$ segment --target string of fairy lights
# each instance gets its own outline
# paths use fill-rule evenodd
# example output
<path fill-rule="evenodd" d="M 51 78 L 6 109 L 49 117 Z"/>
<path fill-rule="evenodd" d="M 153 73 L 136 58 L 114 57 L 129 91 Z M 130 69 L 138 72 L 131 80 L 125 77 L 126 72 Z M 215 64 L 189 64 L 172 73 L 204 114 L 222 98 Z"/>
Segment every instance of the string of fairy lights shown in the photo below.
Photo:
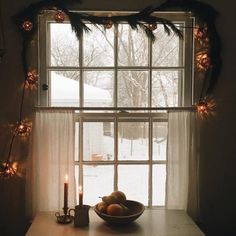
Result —
<path fill-rule="evenodd" d="M 11 156 L 14 142 L 16 137 L 24 138 L 29 136 L 32 130 L 32 121 L 26 118 L 23 118 L 23 108 L 26 90 L 37 89 L 38 86 L 39 76 L 36 68 L 28 71 L 28 68 L 25 66 L 27 70 L 26 76 L 24 82 L 20 104 L 20 110 L 19 121 L 16 122 L 16 124 L 11 126 L 12 138 L 9 147 L 9 151 L 6 160 L 2 161 L 0 165 L 0 177 L 5 179 L 14 176 L 17 172 L 17 163 L 11 160 Z M 195 41 L 195 66 L 195 74 L 200 73 L 207 74 L 213 67 L 211 59 L 209 55 L 209 51 L 211 48 L 211 42 L 209 38 L 208 25 L 204 23 L 202 26 L 198 25 L 194 26 L 193 34 Z M 204 80 L 202 89 L 198 103 L 193 108 L 197 113 L 200 118 L 204 118 L 214 113 L 215 105 L 216 105 L 213 99 L 207 96 L 204 96 L 206 85 Z M 23 35 L 27 35 L 35 30 L 35 22 L 25 19 L 19 27 L 23 34 Z M 54 20 L 58 23 L 62 23 L 66 20 L 68 12 L 60 9 L 54 10 Z M 118 18 L 106 17 L 102 16 L 102 24 L 107 31 L 116 23 L 118 23 L 114 20 Z M 158 26 L 162 22 L 154 22 L 146 21 L 145 27 L 152 31 L 156 30 Z M 25 52 L 23 49 L 23 60 L 25 60 Z M 100 19 L 97 15 L 95 19 Z M 97 24 L 101 24 L 99 20 Z M 92 18 L 94 23 L 94 18 Z M 145 18 L 143 21 L 145 22 Z"/>

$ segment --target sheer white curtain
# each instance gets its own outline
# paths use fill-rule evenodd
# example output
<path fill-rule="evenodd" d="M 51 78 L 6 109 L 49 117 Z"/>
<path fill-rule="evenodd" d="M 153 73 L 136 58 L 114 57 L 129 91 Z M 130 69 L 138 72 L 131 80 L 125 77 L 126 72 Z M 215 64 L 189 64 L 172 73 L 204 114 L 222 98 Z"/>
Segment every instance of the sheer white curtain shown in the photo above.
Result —
<path fill-rule="evenodd" d="M 74 172 L 74 112 L 70 111 L 37 111 L 35 115 L 34 129 L 32 143 L 30 170 L 28 173 L 28 214 L 33 216 L 40 211 L 55 211 L 62 210 L 63 205 L 64 193 L 63 189 L 65 178 L 65 174 L 68 174 L 69 178 L 69 187 L 68 202 L 70 207 L 75 205 L 74 183 L 75 185 Z"/>
<path fill-rule="evenodd" d="M 167 163 L 167 190 L 166 205 L 167 209 L 181 209 L 186 210 L 192 207 L 191 211 L 195 210 L 197 212 L 198 204 L 198 162 L 196 152 L 196 147 L 197 143 L 195 125 L 195 116 L 194 112 L 186 111 L 171 111 L 168 115 L 168 140 Z"/>

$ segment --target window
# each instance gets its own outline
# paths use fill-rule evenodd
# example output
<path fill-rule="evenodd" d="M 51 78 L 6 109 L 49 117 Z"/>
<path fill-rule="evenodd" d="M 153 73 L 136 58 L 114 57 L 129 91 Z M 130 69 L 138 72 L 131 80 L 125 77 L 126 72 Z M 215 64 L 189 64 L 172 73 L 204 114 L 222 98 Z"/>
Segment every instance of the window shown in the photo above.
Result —
<path fill-rule="evenodd" d="M 44 106 L 74 109 L 76 114 L 75 135 L 76 149 L 75 162 L 75 175 L 78 183 L 83 184 L 85 202 L 92 205 L 99 201 L 98 196 L 110 194 L 115 188 L 124 191 L 130 199 L 135 199 L 149 206 L 165 206 L 166 157 L 168 126 L 166 107 L 191 106 L 192 98 L 192 32 L 186 28 L 192 25 L 192 19 L 188 13 L 158 13 L 159 16 L 172 20 L 178 26 L 183 28 L 183 41 L 172 33 L 168 36 L 164 31 L 163 25 L 159 25 L 155 31 L 156 41 L 152 44 L 143 31 L 134 31 L 126 24 L 113 25 L 111 29 L 104 31 L 103 27 L 88 25 L 91 30 L 89 33 L 84 33 L 79 41 L 73 33 L 69 23 L 56 23 L 51 21 L 50 12 L 41 17 L 40 26 L 40 70 L 41 86 L 47 83 L 49 90 L 40 90 L 40 105 Z M 162 110 L 154 109 L 148 108 L 163 108 Z"/>

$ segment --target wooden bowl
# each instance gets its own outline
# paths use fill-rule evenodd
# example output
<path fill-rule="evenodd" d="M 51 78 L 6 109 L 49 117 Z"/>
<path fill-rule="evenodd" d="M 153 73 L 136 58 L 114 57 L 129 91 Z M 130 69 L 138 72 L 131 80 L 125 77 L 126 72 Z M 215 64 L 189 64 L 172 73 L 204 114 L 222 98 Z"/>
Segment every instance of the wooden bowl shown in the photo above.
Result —
<path fill-rule="evenodd" d="M 113 216 L 103 213 L 102 213 L 97 209 L 97 205 L 95 205 L 94 209 L 98 216 L 100 217 L 108 223 L 111 224 L 125 224 L 130 223 L 137 219 L 143 213 L 145 208 L 143 204 L 139 202 L 130 200 L 125 200 L 127 201 L 123 204 L 129 209 L 129 211 L 128 215 L 122 216 Z"/>

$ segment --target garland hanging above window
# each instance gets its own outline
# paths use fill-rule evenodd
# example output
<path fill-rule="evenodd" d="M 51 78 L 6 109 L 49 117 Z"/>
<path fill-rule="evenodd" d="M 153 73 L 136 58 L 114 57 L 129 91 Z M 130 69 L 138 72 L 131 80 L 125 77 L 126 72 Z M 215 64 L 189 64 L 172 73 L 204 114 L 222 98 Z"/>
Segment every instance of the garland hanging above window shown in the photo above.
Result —
<path fill-rule="evenodd" d="M 38 23 L 38 16 L 42 10 L 47 10 L 49 9 L 56 10 L 55 19 L 58 22 L 63 22 L 66 14 L 70 21 L 72 29 L 79 39 L 83 31 L 87 32 L 90 30 L 85 23 L 86 22 L 103 25 L 105 29 L 109 28 L 109 25 L 116 24 L 122 22 L 126 22 L 130 25 L 132 29 L 137 29 L 139 28 L 145 31 L 146 35 L 153 41 L 156 40 L 153 31 L 155 28 L 156 24 L 162 24 L 165 30 L 169 35 L 171 31 L 181 37 L 182 37 L 182 31 L 178 28 L 170 21 L 166 19 L 158 17 L 152 15 L 153 12 L 158 11 L 184 11 L 191 12 L 197 19 L 199 23 L 198 30 L 205 35 L 207 34 L 209 45 L 208 49 L 204 56 L 204 63 L 207 63 L 209 68 L 203 67 L 207 70 L 211 70 L 211 74 L 209 77 L 208 85 L 204 86 L 205 92 L 206 94 L 210 94 L 213 90 L 220 74 L 221 68 L 221 44 L 219 36 L 216 29 L 215 22 L 218 14 L 214 8 L 207 4 L 193 0 L 168 0 L 161 5 L 156 7 L 150 6 L 139 12 L 134 14 L 119 16 L 97 16 L 76 12 L 69 11 L 69 3 L 81 3 L 81 1 L 75 0 L 44 0 L 37 3 L 32 4 L 14 17 L 15 21 L 22 33 L 23 39 L 22 59 L 25 75 L 27 75 L 28 71 L 26 59 L 26 55 L 27 45 L 37 29 Z M 195 60 L 198 60 L 203 57 L 199 57 Z"/>
<path fill-rule="evenodd" d="M 153 31 L 156 29 L 158 24 L 162 24 L 167 35 L 173 32 L 182 39 L 182 30 L 174 25 L 175 24 L 168 20 L 163 18 L 157 17 L 152 14 L 156 11 L 187 11 L 192 13 L 196 18 L 196 25 L 193 30 L 195 42 L 195 76 L 203 77 L 203 83 L 201 92 L 199 97 L 199 101 L 194 108 L 201 118 L 213 113 L 215 105 L 214 101 L 208 97 L 213 90 L 219 77 L 221 69 L 221 46 L 220 39 L 215 26 L 215 21 L 218 14 L 210 5 L 194 0 L 169 0 L 158 6 L 151 6 L 146 8 L 138 13 L 119 16 L 98 16 L 69 11 L 69 5 L 72 3 L 81 3 L 81 1 L 75 0 L 44 0 L 32 4 L 13 17 L 22 35 L 22 63 L 24 74 L 24 83 L 21 100 L 19 120 L 16 124 L 12 126 L 12 137 L 7 158 L 0 165 L 0 177 L 7 178 L 15 175 L 17 168 L 16 163 L 11 160 L 11 154 L 14 141 L 16 137 L 28 137 L 32 129 L 32 123 L 23 116 L 23 107 L 26 89 L 33 89 L 37 88 L 38 76 L 36 68 L 30 68 L 27 61 L 27 52 L 34 34 L 38 28 L 38 16 L 44 10 L 55 10 L 54 20 L 59 23 L 63 23 L 68 16 L 72 29 L 75 33 L 78 39 L 81 37 L 82 33 L 90 31 L 85 22 L 102 25 L 106 31 L 114 24 L 125 22 L 129 24 L 132 29 L 143 29 L 147 36 L 153 42 L 155 38 Z"/>

